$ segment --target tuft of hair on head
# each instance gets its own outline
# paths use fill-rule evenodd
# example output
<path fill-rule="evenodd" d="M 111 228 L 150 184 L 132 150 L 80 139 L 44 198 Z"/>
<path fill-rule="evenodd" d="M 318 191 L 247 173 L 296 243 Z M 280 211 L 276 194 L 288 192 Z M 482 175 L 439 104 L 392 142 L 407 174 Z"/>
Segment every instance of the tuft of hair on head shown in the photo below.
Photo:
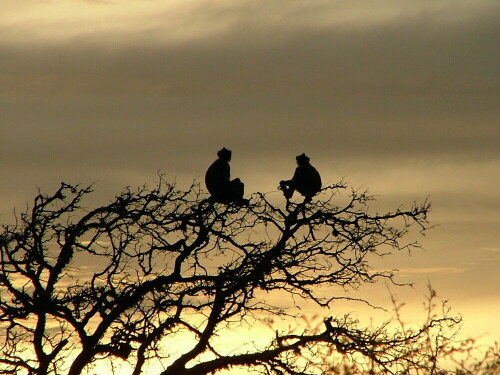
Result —
<path fill-rule="evenodd" d="M 300 163 L 307 162 L 311 161 L 310 160 L 310 158 L 306 155 L 304 154 L 306 153 L 302 153 L 301 155 L 296 156 L 296 161 Z"/>
<path fill-rule="evenodd" d="M 229 157 L 231 157 L 231 150 L 227 149 L 224 146 L 222 149 L 217 152 L 217 156 L 221 158 L 225 159 Z"/>

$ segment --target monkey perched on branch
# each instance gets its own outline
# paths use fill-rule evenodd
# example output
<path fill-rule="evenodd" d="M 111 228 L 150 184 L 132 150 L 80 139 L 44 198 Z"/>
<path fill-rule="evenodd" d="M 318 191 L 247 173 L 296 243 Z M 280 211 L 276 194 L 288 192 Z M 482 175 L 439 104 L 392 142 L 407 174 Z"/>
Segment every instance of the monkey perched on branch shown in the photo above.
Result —
<path fill-rule="evenodd" d="M 291 180 L 284 180 L 280 181 L 279 189 L 283 191 L 284 196 L 288 200 L 292 197 L 295 190 L 297 191 L 305 197 L 305 201 L 310 201 L 312 197 L 320 191 L 322 186 L 321 178 L 319 173 L 309 162 L 310 158 L 303 153 L 297 156 L 296 159 L 298 165 Z"/>
<path fill-rule="evenodd" d="M 224 148 L 218 151 L 218 159 L 211 164 L 205 175 L 205 183 L 213 201 L 221 203 L 235 203 L 239 205 L 248 205 L 248 200 L 243 198 L 244 192 L 244 183 L 238 178 L 230 181 L 230 167 L 229 163 L 231 159 L 232 152 L 224 147 Z"/>

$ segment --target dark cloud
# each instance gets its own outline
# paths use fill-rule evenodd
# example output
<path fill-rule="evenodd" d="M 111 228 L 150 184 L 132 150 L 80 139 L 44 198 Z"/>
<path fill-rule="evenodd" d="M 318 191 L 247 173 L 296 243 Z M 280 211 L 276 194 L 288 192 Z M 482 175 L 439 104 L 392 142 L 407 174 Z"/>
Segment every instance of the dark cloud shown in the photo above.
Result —
<path fill-rule="evenodd" d="M 373 155 L 410 153 L 473 152 L 497 155 L 500 84 L 498 70 L 500 54 L 496 48 L 500 27 L 493 11 L 447 23 L 439 17 L 408 16 L 386 23 L 354 27 L 291 22 L 290 28 L 277 29 L 265 23 L 262 30 L 245 19 L 236 23 L 238 9 L 230 9 L 226 15 L 211 11 L 199 21 L 209 23 L 218 16 L 232 20 L 229 28 L 212 39 L 197 38 L 178 44 L 149 43 L 145 33 L 143 45 L 138 35 L 114 45 L 114 39 L 94 40 L 84 36 L 62 44 L 2 45 L 5 58 L 0 61 L 0 79 L 4 92 L 1 103 L 2 121 L 15 139 L 34 149 L 51 150 L 52 155 L 75 150 L 89 154 L 89 163 L 94 164 L 96 159 L 116 167 L 108 154 L 129 155 L 130 150 L 139 150 L 138 165 L 143 158 L 172 154 L 149 150 L 170 149 L 172 153 L 193 150 L 207 150 L 229 142 L 266 153 L 275 147 L 318 149 L 323 153 L 335 152 L 337 157 L 349 151 Z"/>
<path fill-rule="evenodd" d="M 306 152 L 330 184 L 344 177 L 356 187 L 369 187 L 372 193 L 385 195 L 373 207 L 392 207 L 429 197 L 435 206 L 430 222 L 443 225 L 434 230 L 419 263 L 405 256 L 401 267 L 468 269 L 468 273 L 460 273 L 451 287 L 462 295 L 464 284 L 475 286 L 479 280 L 484 291 L 497 290 L 498 272 L 464 264 L 478 248 L 498 248 L 498 195 L 500 152 L 500 49 L 500 3 L 496 0 L 440 0 L 423 2 L 310 0 L 217 2 L 99 1 L 42 2 L 27 0 L 0 4 L 0 221 L 10 224 L 12 206 L 22 211 L 39 186 L 43 191 L 53 191 L 61 181 L 96 185 L 89 206 L 111 199 L 122 187 L 154 183 L 159 170 L 184 185 L 201 176 L 223 145 L 233 150 L 232 174 L 245 180 L 247 192 L 276 190 L 277 181 L 293 174 L 295 155 Z"/>
<path fill-rule="evenodd" d="M 252 169 L 271 160 L 282 166 L 299 153 L 306 152 L 320 163 L 347 163 L 351 160 L 390 160 L 420 157 L 432 160 L 451 158 L 498 159 L 500 75 L 497 70 L 500 56 L 497 46 L 500 24 L 496 21 L 500 6 L 494 2 L 437 2 L 427 8 L 409 7 L 388 1 L 375 8 L 371 1 L 349 6 L 342 2 L 290 1 L 286 6 L 273 2 L 245 2 L 221 5 L 216 2 L 187 7 L 184 11 L 163 11 L 140 22 L 129 22 L 128 29 L 109 21 L 108 30 L 103 26 L 72 31 L 67 20 L 68 36 L 41 37 L 37 23 L 7 27 L 0 38 L 2 57 L 0 61 L 0 120 L 4 129 L 1 163 L 4 170 L 40 170 L 50 165 L 58 176 L 70 172 L 87 176 L 122 172 L 167 170 L 174 175 L 199 175 L 221 146 L 231 147 L 244 165 Z M 34 30 L 32 40 L 22 33 Z M 119 7 L 110 3 L 106 7 L 119 11 Z M 45 33 L 52 35 L 57 31 L 54 26 Z"/>

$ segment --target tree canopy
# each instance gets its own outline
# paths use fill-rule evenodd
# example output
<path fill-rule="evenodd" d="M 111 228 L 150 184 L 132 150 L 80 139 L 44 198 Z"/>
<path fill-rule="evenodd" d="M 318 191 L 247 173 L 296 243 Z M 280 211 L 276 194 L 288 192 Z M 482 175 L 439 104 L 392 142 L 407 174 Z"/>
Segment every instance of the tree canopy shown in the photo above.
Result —
<path fill-rule="evenodd" d="M 394 271 L 377 271 L 370 267 L 371 257 L 414 248 L 419 246 L 405 237 L 411 229 L 424 232 L 429 226 L 427 217 L 430 207 L 428 202 L 379 214 L 371 212 L 369 205 L 373 198 L 365 192 L 352 190 L 343 183 L 328 186 L 311 202 L 274 202 L 268 194 L 256 193 L 245 207 L 210 202 L 197 183 L 184 190 L 162 178 L 154 188 L 125 189 L 108 204 L 95 208 L 85 208 L 84 199 L 93 189 L 63 183 L 54 194 L 38 194 L 31 208 L 19 216 L 16 225 L 4 226 L 0 238 L 0 374 L 82 374 L 102 362 L 119 360 L 128 363 L 132 375 L 200 375 L 240 369 L 262 374 L 322 374 L 343 372 L 402 373 L 435 373 L 439 355 L 453 351 L 446 329 L 457 324 L 459 319 L 448 316 L 446 308 L 441 315 L 430 314 L 420 327 L 391 326 L 361 327 L 348 315 L 327 316 L 315 327 L 297 325 L 293 330 L 279 329 L 262 338 L 264 345 L 237 345 L 229 350 L 219 344 L 226 334 L 271 318 L 287 317 L 293 313 L 265 295 L 275 293 L 297 304 L 314 304 L 326 308 L 338 299 L 349 299 L 351 289 L 382 280 L 393 281 Z M 338 295 L 321 293 L 328 287 L 337 287 Z"/>

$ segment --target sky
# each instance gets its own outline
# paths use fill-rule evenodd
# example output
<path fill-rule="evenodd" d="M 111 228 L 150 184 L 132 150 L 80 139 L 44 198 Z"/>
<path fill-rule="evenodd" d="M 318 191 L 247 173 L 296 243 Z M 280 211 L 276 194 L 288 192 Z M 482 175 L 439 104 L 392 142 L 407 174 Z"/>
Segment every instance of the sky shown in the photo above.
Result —
<path fill-rule="evenodd" d="M 247 193 L 276 191 L 279 180 L 292 177 L 296 155 L 306 152 L 327 185 L 343 178 L 356 189 L 367 189 L 378 198 L 377 207 L 396 207 L 429 198 L 433 208 L 429 219 L 435 227 L 421 241 L 423 250 L 386 259 L 382 266 L 400 269 L 398 280 L 416 282 L 416 289 L 396 289 L 398 297 L 421 300 L 428 282 L 464 317 L 464 333 L 500 341 L 500 326 L 492 324 L 500 314 L 500 55 L 500 3 L 496 0 L 246 0 L 118 1 L 96 0 L 3 0 L 0 5 L 0 224 L 11 224 L 14 210 L 21 213 L 39 191 L 52 192 L 63 182 L 94 186 L 95 192 L 88 200 L 89 206 L 109 201 L 126 186 L 155 185 L 158 173 L 186 188 L 195 178 L 202 182 L 205 171 L 223 145 L 233 151 L 232 175 L 244 181 Z"/>

